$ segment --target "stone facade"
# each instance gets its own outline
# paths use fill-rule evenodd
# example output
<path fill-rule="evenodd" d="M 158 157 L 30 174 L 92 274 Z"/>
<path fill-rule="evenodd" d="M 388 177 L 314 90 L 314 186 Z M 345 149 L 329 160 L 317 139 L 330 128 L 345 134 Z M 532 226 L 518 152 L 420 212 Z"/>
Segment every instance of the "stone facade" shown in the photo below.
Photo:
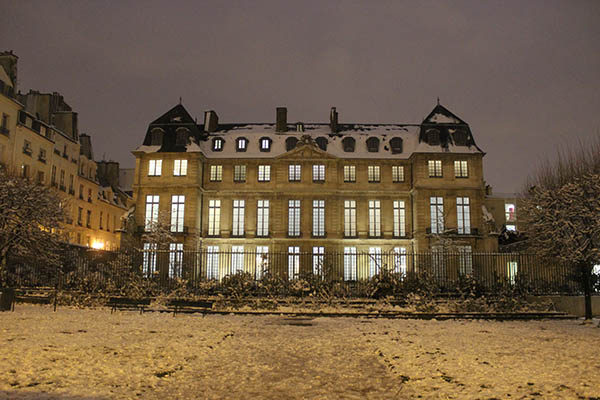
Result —
<path fill-rule="evenodd" d="M 182 105 L 178 105 L 150 124 L 142 145 L 133 151 L 136 161 L 133 189 L 135 206 L 135 219 L 140 233 L 159 214 L 169 214 L 178 242 L 189 250 L 216 248 L 220 251 L 237 251 L 254 252 L 265 246 L 272 252 L 288 252 L 293 246 L 308 254 L 323 246 L 325 252 L 343 253 L 350 247 L 359 252 L 379 251 L 386 252 L 399 248 L 409 253 L 433 250 L 481 252 L 497 251 L 497 235 L 486 226 L 482 207 L 486 200 L 482 168 L 484 152 L 476 146 L 468 124 L 439 104 L 421 124 L 344 124 L 338 122 L 338 112 L 332 108 L 330 124 L 287 124 L 287 110 L 278 107 L 276 124 L 209 124 L 197 124 Z M 181 177 L 181 162 L 187 162 L 187 172 Z M 299 221 L 296 225 L 295 205 L 299 205 Z M 268 223 L 258 215 L 262 206 L 262 215 L 268 214 Z M 218 121 L 212 110 L 204 115 Z M 177 216 L 182 210 L 184 222 L 177 222 Z M 436 223 L 432 222 L 432 212 L 437 213 Z"/>
<path fill-rule="evenodd" d="M 3 90 L 0 96 L 0 114 L 3 122 L 0 138 L 0 162 L 5 169 L 12 173 L 21 175 L 54 188 L 64 196 L 64 203 L 67 210 L 67 216 L 62 227 L 68 234 L 70 243 L 91 247 L 106 249 L 117 249 L 120 245 L 121 216 L 127 212 L 131 198 L 125 194 L 115 185 L 102 184 L 102 177 L 97 175 L 97 163 L 93 158 L 91 147 L 91 138 L 84 134 L 79 134 L 77 115 L 58 93 L 41 93 L 33 90 L 26 94 L 15 93 L 16 71 L 17 57 L 10 52 L 2 52 L 0 56 L 0 80 Z"/>

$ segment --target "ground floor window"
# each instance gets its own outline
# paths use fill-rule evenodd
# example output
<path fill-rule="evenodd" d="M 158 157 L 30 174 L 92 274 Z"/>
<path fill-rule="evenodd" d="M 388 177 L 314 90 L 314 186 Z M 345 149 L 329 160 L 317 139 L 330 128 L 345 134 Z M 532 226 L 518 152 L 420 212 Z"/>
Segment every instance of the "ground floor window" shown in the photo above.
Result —
<path fill-rule="evenodd" d="M 353 281 L 357 280 L 357 252 L 356 247 L 344 247 L 344 280 L 349 281 Z"/>
<path fill-rule="evenodd" d="M 256 249 L 256 279 L 261 279 L 268 270 L 269 266 L 269 250 L 268 246 L 257 246 Z"/>
<path fill-rule="evenodd" d="M 234 274 L 244 271 L 244 246 L 232 246 L 231 257 L 231 273 Z"/>
<path fill-rule="evenodd" d="M 219 246 L 208 246 L 207 249 L 206 259 L 207 275 L 207 279 L 212 279 L 219 280 Z"/>
<path fill-rule="evenodd" d="M 511 285 L 513 285 L 516 283 L 516 279 L 518 271 L 518 262 L 514 261 L 509 261 L 507 264 L 507 274 L 508 280 Z"/>
<path fill-rule="evenodd" d="M 324 252 L 324 247 L 313 247 L 313 273 L 316 275 L 322 275 L 323 271 L 324 258 L 325 250 Z"/>
<path fill-rule="evenodd" d="M 300 250 L 298 246 L 289 246 L 288 249 L 288 279 L 291 280 L 297 278 L 299 274 L 300 254 Z"/>
<path fill-rule="evenodd" d="M 379 273 L 381 268 L 382 262 L 381 247 L 369 247 L 369 279 Z"/>
<path fill-rule="evenodd" d="M 169 251 L 169 278 L 182 278 L 183 260 L 183 243 L 171 243 Z"/>
<path fill-rule="evenodd" d="M 402 247 L 395 247 L 393 254 L 394 257 L 393 270 L 394 273 L 401 274 L 402 276 L 406 276 L 407 268 L 407 257 L 406 252 L 407 254 L 406 248 Z"/>
<path fill-rule="evenodd" d="M 471 246 L 458 246 L 459 258 L 459 273 L 462 275 L 473 275 L 472 250 Z"/>
<path fill-rule="evenodd" d="M 142 271 L 144 276 L 149 277 L 153 275 L 156 271 L 157 251 L 157 247 L 156 243 L 143 243 L 143 252 Z"/>

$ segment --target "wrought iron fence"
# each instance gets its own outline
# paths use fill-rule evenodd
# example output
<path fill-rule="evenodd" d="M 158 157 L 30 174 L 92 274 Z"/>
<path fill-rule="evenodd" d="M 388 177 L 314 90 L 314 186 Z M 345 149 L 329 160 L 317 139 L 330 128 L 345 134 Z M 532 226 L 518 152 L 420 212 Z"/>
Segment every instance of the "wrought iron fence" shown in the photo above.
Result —
<path fill-rule="evenodd" d="M 483 290 L 492 292 L 502 287 L 519 287 L 533 294 L 576 294 L 582 292 L 581 277 L 577 271 L 566 265 L 531 254 L 509 253 L 452 253 L 430 252 L 425 253 L 381 252 L 377 251 L 367 252 L 356 251 L 309 253 L 305 252 L 241 251 L 217 251 L 209 248 L 199 251 L 167 250 L 156 250 L 150 249 L 114 252 L 71 248 L 61 255 L 60 268 L 46 267 L 34 259 L 11 257 L 8 264 L 7 282 L 9 286 L 31 287 L 38 286 L 78 287 L 83 290 L 93 290 L 102 285 L 106 290 L 123 288 L 133 278 L 143 278 L 167 290 L 183 283 L 192 288 L 198 288 L 209 282 L 216 288 L 229 277 L 243 273 L 246 280 L 258 282 L 262 280 L 276 278 L 286 283 L 306 279 L 334 282 L 351 288 L 358 283 L 391 277 L 397 282 L 415 282 L 426 281 L 435 285 L 437 293 L 456 293 L 467 278 Z M 595 292 L 600 292 L 600 280 L 596 276 L 594 286 Z"/>

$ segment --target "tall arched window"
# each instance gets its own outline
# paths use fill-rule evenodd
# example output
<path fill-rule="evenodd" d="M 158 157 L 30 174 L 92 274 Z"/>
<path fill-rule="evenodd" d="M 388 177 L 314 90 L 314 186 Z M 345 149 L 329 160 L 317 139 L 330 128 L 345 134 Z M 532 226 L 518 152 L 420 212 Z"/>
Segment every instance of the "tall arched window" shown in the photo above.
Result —
<path fill-rule="evenodd" d="M 151 132 L 151 145 L 162 145 L 163 139 L 163 135 L 164 131 L 160 128 L 154 128 Z"/>
<path fill-rule="evenodd" d="M 320 149 L 324 151 L 327 151 L 328 140 L 324 137 L 318 137 L 315 141 Z"/>
<path fill-rule="evenodd" d="M 286 151 L 289 151 L 295 148 L 298 142 L 298 139 L 295 137 L 290 137 L 286 139 Z"/>
<path fill-rule="evenodd" d="M 402 139 L 398 137 L 395 137 L 390 140 L 390 145 L 392 153 L 393 154 L 397 154 L 402 153 L 403 149 L 403 143 Z"/>
<path fill-rule="evenodd" d="M 347 137 L 342 140 L 342 143 L 344 152 L 354 152 L 355 150 L 355 139 L 351 137 Z"/>

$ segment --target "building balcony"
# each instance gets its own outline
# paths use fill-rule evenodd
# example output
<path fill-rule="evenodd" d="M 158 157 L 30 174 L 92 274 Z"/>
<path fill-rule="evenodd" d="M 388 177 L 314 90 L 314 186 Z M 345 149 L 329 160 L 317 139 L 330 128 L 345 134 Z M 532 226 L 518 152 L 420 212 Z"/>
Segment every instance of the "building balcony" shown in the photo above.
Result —
<path fill-rule="evenodd" d="M 33 152 L 31 148 L 25 147 L 23 149 L 23 154 L 25 154 L 29 156 L 31 156 Z"/>
<path fill-rule="evenodd" d="M 180 228 L 182 229 L 176 230 L 178 229 L 171 229 L 171 233 L 176 234 L 188 234 L 189 230 L 188 231 L 188 226 L 184 226 Z"/>

